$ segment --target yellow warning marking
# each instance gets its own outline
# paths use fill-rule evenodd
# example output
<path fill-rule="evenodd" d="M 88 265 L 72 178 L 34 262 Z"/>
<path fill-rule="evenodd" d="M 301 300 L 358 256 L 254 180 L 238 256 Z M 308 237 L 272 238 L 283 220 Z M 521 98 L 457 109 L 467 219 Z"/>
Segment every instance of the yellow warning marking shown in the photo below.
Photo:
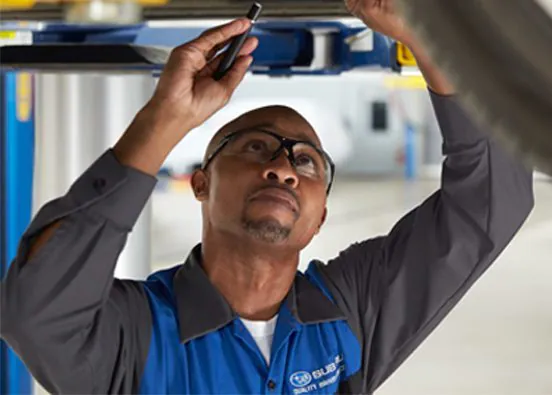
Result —
<path fill-rule="evenodd" d="M 415 66 L 416 64 L 416 60 L 412 52 L 403 44 L 399 42 L 397 42 L 397 61 L 399 65 L 404 66 Z"/>
<path fill-rule="evenodd" d="M 32 44 L 33 35 L 31 31 L 27 31 L 19 30 L 21 31 L 4 30 L 0 30 L 0 46 L 13 45 L 28 45 Z"/>
<path fill-rule="evenodd" d="M 18 73 L 16 77 L 16 113 L 18 121 L 25 122 L 29 121 L 31 114 L 33 97 L 32 86 L 32 77 L 30 73 Z"/>
<path fill-rule="evenodd" d="M 384 81 L 385 86 L 389 88 L 404 89 L 426 89 L 427 85 L 425 79 L 421 76 L 405 76 L 396 75 L 392 76 L 385 76 Z"/>
<path fill-rule="evenodd" d="M 0 0 L 0 10 L 17 9 L 26 9 L 31 8 L 35 5 L 35 1 L 33 0 Z"/>
<path fill-rule="evenodd" d="M 16 32 L 12 31 L 0 31 L 0 39 L 5 40 L 12 40 L 16 38 Z"/>
<path fill-rule="evenodd" d="M 0 10 L 28 9 L 31 8 L 40 3 L 53 4 L 81 3 L 86 2 L 91 0 L 0 0 Z M 146 6 L 156 6 L 163 5 L 167 4 L 169 0 L 135 0 L 136 3 Z M 121 0 L 110 0 L 106 2 L 118 3 Z"/>

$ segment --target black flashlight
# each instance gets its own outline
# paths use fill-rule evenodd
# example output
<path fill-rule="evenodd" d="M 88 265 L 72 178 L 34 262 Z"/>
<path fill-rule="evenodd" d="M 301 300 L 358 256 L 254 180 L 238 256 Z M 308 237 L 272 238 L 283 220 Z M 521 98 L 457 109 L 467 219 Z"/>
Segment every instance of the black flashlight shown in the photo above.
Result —
<path fill-rule="evenodd" d="M 254 24 L 260 15 L 262 8 L 261 4 L 254 2 L 246 16 L 251 22 L 249 29 L 233 39 L 227 50 L 226 50 L 222 60 L 214 74 L 213 77 L 217 81 L 224 77 L 226 73 L 233 65 L 251 30 Z"/>

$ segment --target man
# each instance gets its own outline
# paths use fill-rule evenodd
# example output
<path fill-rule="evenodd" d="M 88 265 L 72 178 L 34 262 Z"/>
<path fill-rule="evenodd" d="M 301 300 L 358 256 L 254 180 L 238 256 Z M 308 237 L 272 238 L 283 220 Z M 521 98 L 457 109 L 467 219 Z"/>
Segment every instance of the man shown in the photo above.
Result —
<path fill-rule="evenodd" d="M 153 96 L 112 150 L 107 151 L 78 179 L 67 194 L 42 208 L 22 239 L 20 249 L 3 285 L 1 333 L 48 391 L 67 393 L 372 393 L 413 352 L 497 257 L 526 219 L 533 205 L 531 174 L 474 126 L 452 96 L 452 90 L 387 2 L 348 2 L 349 9 L 372 27 L 411 46 L 426 78 L 443 134 L 445 159 L 441 189 L 397 223 L 388 235 L 353 244 L 326 265 L 313 261 L 305 274 L 297 273 L 299 254 L 323 225 L 326 215 L 326 201 L 333 179 L 333 166 L 308 122 L 293 110 L 278 106 L 261 108 L 241 116 L 218 132 L 208 147 L 202 167 L 194 173 L 191 182 L 196 198 L 202 203 L 203 239 L 182 265 L 154 274 L 145 282 L 114 280 L 114 266 L 127 236 L 154 187 L 155 176 L 171 149 L 188 133 L 224 105 L 245 74 L 257 41 L 249 38 L 234 68 L 219 83 L 210 77 L 218 60 L 209 61 L 225 41 L 247 29 L 247 21 L 239 20 L 212 30 L 173 51 Z"/>

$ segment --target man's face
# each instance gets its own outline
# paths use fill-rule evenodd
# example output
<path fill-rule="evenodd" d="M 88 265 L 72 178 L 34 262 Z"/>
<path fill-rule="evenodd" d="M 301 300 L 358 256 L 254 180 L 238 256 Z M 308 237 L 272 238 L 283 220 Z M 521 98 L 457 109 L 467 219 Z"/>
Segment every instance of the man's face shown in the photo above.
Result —
<path fill-rule="evenodd" d="M 309 141 L 320 149 L 320 143 L 311 125 L 295 111 L 285 107 L 275 106 L 262 108 L 245 114 L 223 128 L 213 139 L 207 151 L 206 157 L 212 153 L 226 135 L 238 132 L 237 137 L 233 138 L 216 155 L 205 171 L 199 170 L 193 175 L 192 182 L 196 195 L 203 204 L 204 224 L 208 229 L 254 239 L 255 241 L 274 244 L 283 244 L 300 249 L 304 248 L 318 231 L 324 220 L 326 212 L 326 179 L 318 175 L 316 164 L 311 163 L 307 145 L 296 145 L 296 166 L 291 165 L 284 149 L 277 157 L 270 160 L 260 160 L 267 148 L 279 146 L 279 142 L 264 132 L 270 132 L 289 139 Z"/>

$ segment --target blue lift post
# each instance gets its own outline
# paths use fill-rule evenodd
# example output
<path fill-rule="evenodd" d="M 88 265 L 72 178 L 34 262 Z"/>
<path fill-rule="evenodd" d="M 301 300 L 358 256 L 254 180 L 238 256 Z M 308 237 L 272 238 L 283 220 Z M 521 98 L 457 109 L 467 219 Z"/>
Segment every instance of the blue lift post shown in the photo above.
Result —
<path fill-rule="evenodd" d="M 169 49 L 192 39 L 209 27 L 157 27 L 146 24 L 127 26 L 94 26 L 63 24 L 47 24 L 39 28 L 15 23 L 0 23 L 0 30 L 17 31 L 32 31 L 33 45 L 0 47 L 1 69 L 1 81 L 0 92 L 3 96 L 0 105 L 2 113 L 0 156 L 1 190 L 0 251 L 2 276 L 15 255 L 20 237 L 30 222 L 32 206 L 32 184 L 34 149 L 34 119 L 32 77 L 20 70 L 74 69 L 85 70 L 127 70 L 132 69 L 149 70 L 156 74 L 163 68 L 163 56 L 168 55 Z M 372 45 L 355 47 L 353 41 L 361 39 L 365 28 L 361 26 L 352 27 L 337 21 L 267 21 L 257 23 L 251 34 L 259 39 L 259 45 L 255 53 L 251 71 L 255 74 L 266 74 L 272 76 L 313 75 L 333 75 L 359 68 L 370 67 L 396 70 L 395 53 L 391 39 L 374 32 Z M 29 374 L 19 359 L 3 342 L 1 348 L 0 394 L 31 394 L 32 382 Z M 120 63 L 108 64 L 104 49 L 110 49 L 116 56 L 119 48 L 129 56 L 121 58 Z M 79 53 L 92 62 L 76 61 L 74 53 Z M 320 48 L 319 34 L 325 34 L 325 41 Z M 51 64 L 54 57 L 59 61 L 57 65 Z"/>
<path fill-rule="evenodd" d="M 1 215 L 0 228 L 0 256 L 2 276 L 4 276 L 10 263 L 16 254 L 20 238 L 29 224 L 31 218 L 34 151 L 34 113 L 32 75 L 26 73 L 6 72 L 0 74 L 2 90 L 0 137 L 1 141 L 0 146 L 0 181 L 2 185 L 0 204 Z M 0 385 L 2 394 L 30 394 L 32 390 L 31 378 L 23 363 L 13 351 L 2 342 L 2 373 Z"/>

